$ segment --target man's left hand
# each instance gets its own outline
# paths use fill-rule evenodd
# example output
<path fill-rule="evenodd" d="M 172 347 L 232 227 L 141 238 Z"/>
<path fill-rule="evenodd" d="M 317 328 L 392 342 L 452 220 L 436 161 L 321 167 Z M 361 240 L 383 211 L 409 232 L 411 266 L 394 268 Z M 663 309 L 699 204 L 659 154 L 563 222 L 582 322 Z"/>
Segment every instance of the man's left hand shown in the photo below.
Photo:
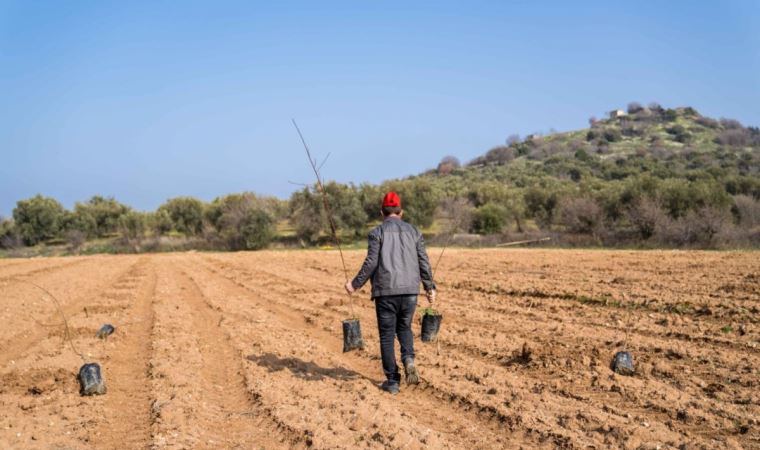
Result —
<path fill-rule="evenodd" d="M 346 290 L 349 295 L 352 295 L 355 291 L 354 287 L 353 289 L 352 280 L 351 282 L 350 280 L 346 282 L 345 287 Z"/>

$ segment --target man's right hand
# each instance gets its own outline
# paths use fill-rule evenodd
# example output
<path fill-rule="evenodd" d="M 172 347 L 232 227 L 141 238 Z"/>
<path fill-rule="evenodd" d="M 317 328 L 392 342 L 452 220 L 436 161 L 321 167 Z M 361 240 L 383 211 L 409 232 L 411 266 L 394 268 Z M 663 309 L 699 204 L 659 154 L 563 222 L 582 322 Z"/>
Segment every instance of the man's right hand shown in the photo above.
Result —
<path fill-rule="evenodd" d="M 426 291 L 426 296 L 430 306 L 432 306 L 436 298 L 436 291 L 435 289 L 431 289 L 433 290 Z"/>

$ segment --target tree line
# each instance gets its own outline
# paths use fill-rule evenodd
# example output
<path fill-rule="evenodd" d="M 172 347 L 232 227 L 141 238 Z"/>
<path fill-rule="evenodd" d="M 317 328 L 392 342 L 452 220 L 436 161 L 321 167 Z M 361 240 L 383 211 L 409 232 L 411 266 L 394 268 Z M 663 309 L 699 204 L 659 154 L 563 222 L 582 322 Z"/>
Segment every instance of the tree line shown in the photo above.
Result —
<path fill-rule="evenodd" d="M 695 247 L 756 246 L 760 244 L 760 183 L 755 179 L 730 179 L 719 182 L 709 177 L 683 178 L 658 178 L 649 174 L 640 174 L 615 183 L 584 183 L 539 176 L 527 169 L 502 173 L 475 180 L 472 174 L 454 177 L 427 176 L 389 182 L 382 185 L 326 183 L 325 188 L 341 238 L 348 242 L 359 241 L 380 218 L 380 200 L 386 191 L 395 190 L 403 198 L 405 219 L 425 230 L 427 235 L 461 233 L 495 236 L 542 232 L 564 237 L 563 242 L 587 245 L 643 245 L 655 247 Z M 290 245 L 311 246 L 329 243 L 329 227 L 320 196 L 314 186 L 295 191 L 288 200 L 258 196 L 252 193 L 231 194 L 206 202 L 190 197 L 171 198 L 153 212 L 136 211 L 112 198 L 96 196 L 67 210 L 55 199 L 39 195 L 17 202 L 12 219 L 0 221 L 0 247 L 11 248 L 41 244 L 68 244 L 74 251 L 91 240 L 112 239 L 124 251 L 154 250 L 162 237 L 191 239 L 195 248 L 238 250 L 253 250 L 268 247 L 275 239 Z"/>
<path fill-rule="evenodd" d="M 66 209 L 56 199 L 40 195 L 18 201 L 10 219 L 0 219 L 0 248 L 9 249 L 39 245 L 69 245 L 72 250 L 78 250 L 89 241 L 110 240 L 113 244 L 109 248 L 124 251 L 156 250 L 160 246 L 161 238 L 187 240 L 193 248 L 240 250 L 264 249 L 276 239 L 291 245 L 310 246 L 324 243 L 329 239 L 327 218 L 317 187 L 304 187 L 286 200 L 262 196 L 249 192 L 226 195 L 207 202 L 191 197 L 180 197 L 169 199 L 152 212 L 137 211 L 113 198 L 96 195 L 84 202 L 77 202 L 72 209 Z M 359 186 L 328 182 L 325 188 L 341 238 L 350 241 L 365 235 L 368 226 L 380 218 L 380 200 L 386 187 L 363 184 Z M 398 181 L 390 184 L 406 198 L 405 207 L 407 218 L 424 227 L 431 226 L 436 203 L 429 183 L 414 181 Z"/>

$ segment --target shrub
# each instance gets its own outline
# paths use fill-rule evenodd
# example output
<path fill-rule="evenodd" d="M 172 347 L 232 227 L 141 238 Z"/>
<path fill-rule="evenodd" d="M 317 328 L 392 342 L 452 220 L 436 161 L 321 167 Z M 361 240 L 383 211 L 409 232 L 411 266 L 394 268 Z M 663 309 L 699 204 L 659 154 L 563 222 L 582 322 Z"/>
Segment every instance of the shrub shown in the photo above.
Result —
<path fill-rule="evenodd" d="M 691 186 L 688 181 L 681 179 L 667 179 L 661 183 L 659 192 L 662 205 L 670 217 L 676 219 L 685 215 L 689 210 L 693 208 L 695 199 L 692 197 Z"/>
<path fill-rule="evenodd" d="M 446 228 L 443 232 L 450 234 L 460 232 L 465 232 L 470 230 L 472 226 L 474 207 L 466 198 L 446 198 L 441 201 L 440 212 L 448 219 Z"/>
<path fill-rule="evenodd" d="M 511 161 L 515 158 L 515 151 L 512 147 L 504 146 L 499 146 L 491 149 L 486 153 L 485 158 L 486 162 L 491 163 L 502 165 L 507 163 Z"/>
<path fill-rule="evenodd" d="M 291 195 L 290 202 L 290 222 L 294 226 L 297 237 L 309 243 L 316 243 L 325 226 L 326 218 L 323 209 L 322 201 L 318 193 L 314 193 L 309 188 L 305 188 L 300 191 L 295 192 Z"/>
<path fill-rule="evenodd" d="M 457 169 L 461 167 L 461 163 L 456 157 L 452 156 L 445 156 L 440 162 L 437 167 L 437 171 L 439 175 L 447 175 Z"/>
<path fill-rule="evenodd" d="M 173 230 L 188 235 L 198 235 L 202 232 L 203 228 L 204 205 L 200 200 L 190 197 L 179 197 L 168 200 L 158 208 L 158 213 L 168 216 Z"/>
<path fill-rule="evenodd" d="M 738 195 L 733 197 L 733 203 L 732 211 L 736 217 L 738 222 L 742 227 L 749 228 L 760 226 L 760 200 L 754 198 L 746 195 Z"/>
<path fill-rule="evenodd" d="M 671 108 L 663 110 L 662 113 L 662 119 L 667 122 L 671 122 L 677 120 L 678 116 L 678 112 L 674 109 L 669 109 Z"/>
<path fill-rule="evenodd" d="M 472 231 L 479 234 L 491 234 L 500 233 L 506 223 L 507 214 L 504 208 L 491 202 L 476 209 L 473 215 L 472 224 Z"/>
<path fill-rule="evenodd" d="M 722 131 L 716 136 L 715 141 L 717 143 L 723 145 L 738 147 L 746 146 L 750 144 L 751 138 L 750 133 L 746 130 L 742 128 L 735 128 L 731 129 L 727 129 Z"/>
<path fill-rule="evenodd" d="M 633 225 L 641 239 L 647 240 L 653 237 L 659 228 L 669 220 L 666 211 L 653 199 L 646 197 L 642 197 L 633 205 L 628 210 L 628 218 L 631 224 Z"/>
<path fill-rule="evenodd" d="M 66 211 L 62 219 L 62 228 L 67 235 L 74 231 L 78 233 L 71 233 L 73 235 L 77 235 L 81 234 L 86 239 L 89 237 L 97 237 L 97 223 L 95 217 L 87 211 L 85 211 L 80 208 L 80 209 L 73 212 Z"/>
<path fill-rule="evenodd" d="M 506 144 L 509 146 L 512 146 L 520 143 L 521 141 L 520 136 L 517 134 L 513 134 L 509 136 L 508 136 L 506 140 Z"/>
<path fill-rule="evenodd" d="M 722 127 L 726 129 L 739 129 L 743 128 L 740 122 L 736 120 L 732 119 L 722 118 L 718 121 Z"/>
<path fill-rule="evenodd" d="M 548 228 L 551 224 L 558 201 L 557 195 L 554 191 L 538 186 L 532 186 L 526 190 L 523 197 L 528 217 L 532 217 L 541 228 Z"/>
<path fill-rule="evenodd" d="M 324 207 L 322 196 L 315 186 L 313 190 L 306 188 L 293 194 L 290 201 L 290 222 L 296 229 L 296 235 L 301 239 L 314 244 L 323 232 L 330 233 L 330 227 Z M 367 212 L 362 204 L 362 198 L 355 186 L 329 182 L 324 187 L 337 231 L 342 231 L 347 233 L 353 238 L 360 236 L 365 230 L 367 218 Z M 382 195 L 378 195 L 374 208 L 375 208 L 375 217 L 378 217 L 381 206 Z M 406 211 L 405 201 L 402 196 L 402 204 Z"/>
<path fill-rule="evenodd" d="M 247 192 L 239 194 L 232 194 L 218 198 L 209 204 L 206 214 L 209 221 L 218 233 L 225 246 L 231 250 L 254 250 L 266 247 L 271 241 L 275 234 L 275 223 L 274 216 L 277 211 L 278 205 L 267 198 L 261 198 L 252 193 Z"/>
<path fill-rule="evenodd" d="M 171 231 L 173 226 L 171 218 L 167 210 L 157 210 L 156 212 L 150 213 L 146 216 L 146 222 L 148 227 L 154 231 L 157 236 L 161 236 Z"/>
<path fill-rule="evenodd" d="M 712 129 L 716 129 L 720 126 L 718 121 L 711 118 L 701 116 L 697 118 L 696 117 L 695 122 L 698 124 L 704 127 Z"/>
<path fill-rule="evenodd" d="M 334 182 L 329 182 L 324 186 L 328 197 L 330 207 L 332 211 L 336 227 L 344 232 L 349 234 L 353 237 L 361 236 L 365 230 L 366 219 L 359 194 L 356 188 L 352 185 L 347 185 Z"/>
<path fill-rule="evenodd" d="M 720 244 L 720 235 L 731 235 L 731 224 L 730 215 L 727 210 L 708 206 L 689 211 L 685 216 L 675 219 L 663 221 L 659 224 L 656 234 L 658 241 L 663 244 L 681 246 L 704 247 L 714 247 Z"/>
<path fill-rule="evenodd" d="M 684 224 L 684 238 L 686 243 L 707 246 L 713 246 L 718 243 L 716 240 L 717 235 L 722 232 L 731 225 L 730 216 L 726 210 L 708 206 L 694 211 L 690 211 L 683 220 Z"/>
<path fill-rule="evenodd" d="M 627 112 L 630 114 L 635 114 L 639 112 L 644 110 L 644 108 L 640 103 L 636 102 L 632 102 L 627 105 Z"/>
<path fill-rule="evenodd" d="M 380 216 L 381 204 L 384 193 L 381 187 L 367 183 L 362 183 L 358 189 L 358 197 L 366 216 L 364 220 L 368 222 L 378 220 Z"/>
<path fill-rule="evenodd" d="M 119 230 L 123 239 L 131 243 L 139 243 L 144 238 L 147 228 L 147 219 L 145 214 L 139 212 L 131 211 L 119 217 Z"/>
<path fill-rule="evenodd" d="M 87 234 L 83 231 L 76 229 L 70 229 L 65 232 L 65 238 L 69 246 L 70 251 L 78 253 L 81 248 L 87 239 Z"/>
<path fill-rule="evenodd" d="M 608 142 L 617 142 L 621 140 L 622 139 L 622 135 L 620 131 L 616 128 L 608 128 L 603 131 L 603 138 Z"/>
<path fill-rule="evenodd" d="M 501 204 L 505 203 L 510 194 L 509 189 L 506 184 L 495 181 L 484 181 L 471 187 L 468 193 L 469 200 L 475 207 L 479 207 L 488 203 Z"/>
<path fill-rule="evenodd" d="M 64 216 L 64 209 L 59 202 L 52 198 L 40 196 L 39 194 L 34 197 L 17 202 L 17 206 L 13 211 L 13 216 L 16 228 L 21 238 L 26 245 L 34 245 L 45 240 L 53 238 L 58 236 L 61 229 L 62 220 Z"/>
<path fill-rule="evenodd" d="M 111 197 L 107 198 L 100 196 L 94 196 L 84 203 L 76 203 L 71 219 L 68 222 L 66 228 L 70 230 L 75 229 L 83 232 L 89 237 L 102 237 L 116 232 L 119 225 L 119 221 L 122 216 L 130 211 L 129 207 L 120 203 Z"/>
<path fill-rule="evenodd" d="M 655 102 L 650 102 L 648 105 L 648 109 L 653 112 L 657 113 L 661 113 L 663 112 L 663 108 L 659 103 Z"/>
<path fill-rule="evenodd" d="M 685 143 L 690 141 L 692 137 L 690 133 L 686 129 L 686 128 L 679 124 L 673 126 L 666 129 L 667 133 L 673 136 L 674 140 L 678 142 Z"/>
<path fill-rule="evenodd" d="M 11 220 L 0 217 L 0 248 L 7 249 L 12 249 L 17 247 L 22 244 L 20 237 L 18 235 L 14 222 Z"/>
<path fill-rule="evenodd" d="M 577 197 L 563 200 L 558 211 L 559 221 L 561 225 L 565 226 L 567 230 L 574 233 L 587 234 L 595 234 L 600 230 L 603 220 L 603 212 L 600 206 L 593 200 L 589 198 Z"/>

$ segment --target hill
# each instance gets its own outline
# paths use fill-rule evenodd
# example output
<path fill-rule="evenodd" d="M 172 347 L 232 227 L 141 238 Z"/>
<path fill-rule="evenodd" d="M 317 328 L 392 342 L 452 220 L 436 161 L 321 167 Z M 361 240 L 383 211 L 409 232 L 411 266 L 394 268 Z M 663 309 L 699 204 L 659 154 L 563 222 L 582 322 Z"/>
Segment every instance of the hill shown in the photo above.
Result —
<path fill-rule="evenodd" d="M 461 198 L 475 208 L 471 231 L 486 233 L 503 231 L 506 220 L 515 222 L 513 229 L 518 231 L 533 227 L 543 230 L 590 236 L 600 244 L 647 242 L 660 245 L 716 245 L 722 242 L 756 242 L 760 217 L 760 130 L 755 127 L 745 127 L 736 120 L 706 118 L 690 107 L 666 109 L 654 104 L 644 107 L 634 103 L 626 111 L 613 110 L 605 120 L 590 119 L 590 128 L 546 135 L 531 135 L 523 139 L 511 136 L 505 145 L 497 146 L 462 167 L 454 157 L 445 157 L 436 169 L 413 178 L 430 182 L 449 199 Z"/>

